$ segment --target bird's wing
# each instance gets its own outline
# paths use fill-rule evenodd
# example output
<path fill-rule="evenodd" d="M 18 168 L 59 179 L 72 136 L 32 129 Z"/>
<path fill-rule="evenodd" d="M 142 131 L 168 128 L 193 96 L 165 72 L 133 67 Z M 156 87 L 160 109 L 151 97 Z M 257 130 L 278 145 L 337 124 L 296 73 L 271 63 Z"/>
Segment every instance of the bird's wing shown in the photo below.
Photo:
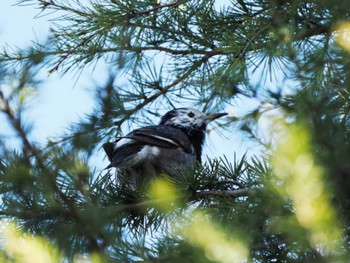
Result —
<path fill-rule="evenodd" d="M 107 143 L 103 145 L 105 151 L 111 162 L 111 166 L 132 166 L 145 160 L 148 156 L 149 152 L 147 152 L 145 146 L 153 146 L 171 149 L 177 149 L 189 153 L 194 153 L 193 147 L 187 135 L 178 129 L 166 126 L 158 125 L 140 128 L 135 130 L 123 137 L 121 137 L 114 143 Z"/>
<path fill-rule="evenodd" d="M 150 126 L 137 129 L 133 131 L 125 137 L 153 146 L 157 146 L 165 148 L 180 149 L 187 153 L 192 153 L 193 151 L 192 145 L 187 135 L 179 129 L 167 126 L 160 125 Z"/>

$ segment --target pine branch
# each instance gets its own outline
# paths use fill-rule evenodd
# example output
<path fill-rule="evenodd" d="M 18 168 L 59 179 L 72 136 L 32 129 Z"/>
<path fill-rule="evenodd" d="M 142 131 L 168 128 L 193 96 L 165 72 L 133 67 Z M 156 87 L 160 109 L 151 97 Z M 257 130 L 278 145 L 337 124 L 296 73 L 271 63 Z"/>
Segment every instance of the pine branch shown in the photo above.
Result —
<path fill-rule="evenodd" d="M 207 54 L 197 61 L 183 74 L 170 84 L 161 89 L 160 91 L 153 95 L 147 98 L 141 103 L 136 106 L 132 109 L 127 111 L 123 118 L 119 119 L 118 121 L 114 122 L 114 125 L 118 126 L 122 125 L 125 121 L 129 119 L 131 115 L 142 109 L 147 105 L 154 101 L 161 96 L 166 94 L 168 92 L 174 87 L 176 86 L 187 78 L 196 70 L 203 64 L 207 62 L 211 57 L 215 55 L 215 52 Z"/>
<path fill-rule="evenodd" d="M 300 40 L 302 40 L 310 38 L 314 36 L 323 35 L 327 35 L 331 34 L 331 26 L 329 25 L 324 25 L 314 24 L 312 27 L 306 30 L 301 32 L 301 33 L 296 35 L 294 39 L 297 41 Z"/>
<path fill-rule="evenodd" d="M 84 224 L 85 220 L 80 214 L 75 206 L 74 201 L 63 191 L 65 190 L 59 188 L 56 182 L 56 176 L 52 175 L 52 172 L 45 162 L 44 158 L 41 154 L 41 151 L 28 139 L 27 134 L 23 128 L 20 118 L 16 117 L 12 108 L 11 108 L 9 100 L 5 97 L 1 90 L 0 93 L 0 99 L 3 103 L 4 107 L 0 109 L 7 117 L 10 123 L 21 139 L 24 147 L 23 148 L 30 156 L 34 157 L 37 165 L 41 170 L 45 177 L 46 176 L 45 180 L 48 184 L 47 186 L 51 188 L 52 192 L 57 194 L 66 206 L 68 209 L 70 219 L 71 218 L 79 223 Z M 90 245 L 90 249 L 98 251 L 102 249 L 106 242 L 99 242 L 98 239 L 101 241 L 101 237 L 95 237 L 87 236 Z M 0 215 L 13 216 L 23 219 L 31 219 L 32 215 L 32 212 L 18 213 L 13 214 L 5 211 L 0 211 Z M 23 72 L 29 72 L 28 70 Z"/>
<path fill-rule="evenodd" d="M 238 190 L 218 191 L 220 190 L 200 191 L 196 191 L 196 195 L 200 197 L 234 197 L 232 198 L 247 196 L 254 194 L 254 190 L 248 189 L 236 189 Z"/>
<path fill-rule="evenodd" d="M 15 116 L 13 109 L 12 109 L 8 100 L 3 94 L 1 90 L 0 93 L 0 100 L 2 100 L 4 107 L 0 109 L 7 117 L 13 127 L 18 134 L 22 141 L 25 150 L 26 150 L 35 158 L 37 162 L 40 167 L 44 167 L 44 162 L 42 158 L 41 159 L 40 151 L 31 143 L 27 137 L 27 135 L 22 126 L 21 120 L 20 118 Z"/>
<path fill-rule="evenodd" d="M 186 3 L 190 1 L 191 0 L 180 0 L 180 1 L 167 4 L 158 4 L 153 8 L 148 9 L 143 11 L 137 11 L 133 10 L 130 14 L 126 14 L 127 19 L 132 19 L 141 16 L 150 15 L 150 14 L 158 11 L 161 9 L 170 8 L 174 8 Z M 47 8 L 53 8 L 57 10 L 69 11 L 70 12 L 77 14 L 81 16 L 89 16 L 90 14 L 77 9 L 75 9 L 67 5 L 58 4 L 58 3 L 52 0 L 48 1 L 44 0 L 37 0 L 42 6 L 43 11 Z M 121 3 L 115 3 L 116 5 L 126 7 L 127 9 L 127 6 Z M 22 1 L 25 2 L 26 0 Z"/>
<path fill-rule="evenodd" d="M 78 135 L 91 132 L 91 136 L 64 141 L 58 146 L 43 150 L 31 140 L 22 121 L 20 113 L 0 91 L 1 110 L 15 131 L 23 146 L 23 155 L 9 154 L 10 150 L 4 149 L 5 155 L 11 156 L 0 168 L 1 217 L 18 219 L 20 226 L 51 237 L 73 257 L 78 252 L 88 256 L 91 251 L 97 251 L 116 261 L 127 262 L 131 260 L 204 262 L 210 260 L 221 251 L 247 251 L 247 261 L 274 262 L 344 261 L 348 258 L 349 190 L 347 177 L 348 165 L 339 174 L 339 168 L 349 160 L 348 84 L 349 54 L 334 44 L 338 41 L 332 37 L 332 30 L 348 16 L 348 11 L 325 1 L 294 1 L 288 0 L 258 1 L 234 0 L 218 11 L 214 6 L 215 1 L 107 1 L 25 0 L 21 3 L 38 3 L 42 11 L 59 11 L 51 32 L 49 45 L 36 46 L 34 54 L 18 50 L 17 55 L 10 55 L 4 50 L 0 61 L 30 60 L 38 54 L 52 57 L 51 71 L 85 65 L 102 57 L 108 58 L 117 55 L 119 68 L 130 75 L 130 85 L 116 87 L 117 78 L 109 79 L 108 88 L 98 87 L 100 107 L 76 129 Z M 274 72 L 287 72 L 288 76 L 284 81 L 296 76 L 292 93 L 288 92 L 291 106 L 282 114 L 290 122 L 299 122 L 306 126 L 312 142 L 306 147 L 298 137 L 288 145 L 289 153 L 310 147 L 310 152 L 299 154 L 298 161 L 290 165 L 282 160 L 280 169 L 274 169 L 273 158 L 287 158 L 284 154 L 266 159 L 260 156 L 249 161 L 244 157 L 237 161 L 210 161 L 193 171 L 169 178 L 179 193 L 178 200 L 147 199 L 147 189 L 135 189 L 114 183 L 111 172 L 102 172 L 97 179 L 95 173 L 76 164 L 96 148 L 104 134 L 112 134 L 110 119 L 116 120 L 115 125 L 121 125 L 141 112 L 152 112 L 158 117 L 158 109 L 189 101 L 196 106 L 207 109 L 219 107 L 217 100 L 228 101 L 230 106 L 235 103 L 231 87 L 243 83 L 252 91 L 249 96 L 261 102 L 261 98 L 279 110 L 284 101 L 283 92 L 274 97 L 269 91 L 270 84 L 250 84 L 251 68 L 263 65 L 262 71 L 272 67 L 281 58 L 288 61 Z M 317 174 L 322 173 L 328 183 L 312 181 L 303 198 L 297 199 L 299 207 L 294 205 L 290 193 L 295 188 L 299 195 L 303 191 L 290 185 L 291 172 L 305 171 L 300 167 L 307 166 Z M 253 131 L 265 110 L 261 105 L 244 117 L 232 119 L 241 121 L 259 141 L 258 134 Z M 310 196 L 319 197 L 323 183 L 327 187 L 335 186 L 330 207 L 324 206 L 325 196 L 319 210 L 316 202 L 310 202 Z M 162 72 L 156 64 L 153 69 L 144 61 L 158 62 L 158 54 L 166 58 Z M 188 231 L 187 235 L 172 232 L 166 225 L 172 220 L 183 231 Z M 176 211 L 158 211 L 158 205 L 170 201 Z M 196 206 L 204 216 L 198 223 L 191 213 Z M 340 220 L 329 221 L 333 207 L 335 218 L 339 214 Z M 164 240 L 175 235 L 179 239 L 172 243 Z M 311 217 L 304 211 L 305 207 L 318 216 Z M 211 246 L 208 236 L 217 238 Z M 184 3 L 188 10 L 175 8 Z M 328 235 L 334 228 L 337 235 Z M 275 176 L 279 171 L 283 176 Z M 272 90 L 276 88 L 271 81 Z"/>
<path fill-rule="evenodd" d="M 80 10 L 73 8 L 67 5 L 64 5 L 58 4 L 56 0 L 55 1 L 53 0 L 48 1 L 44 0 L 35 0 L 38 1 L 40 3 L 42 11 L 46 10 L 47 8 L 51 8 L 55 10 L 56 11 L 68 11 L 81 16 L 88 16 L 89 14 Z M 27 0 L 22 0 L 23 3 L 29 1 Z"/>
<path fill-rule="evenodd" d="M 57 71 L 64 61 L 68 59 L 70 55 L 74 54 L 78 49 L 87 45 L 94 39 L 102 35 L 106 32 L 114 27 L 118 21 L 113 21 L 108 24 L 103 26 L 99 30 L 84 38 L 77 44 L 69 50 L 62 54 L 60 58 L 56 64 L 53 68 L 49 70 L 49 73 L 54 73 L 52 72 Z M 182 0 L 178 2 L 160 5 L 150 9 L 142 11 L 133 11 L 120 17 L 120 20 L 130 21 L 134 18 L 143 16 L 148 15 L 161 9 L 170 8 L 174 8 L 189 1 L 190 0 Z M 50 1 L 38 0 L 42 5 L 44 10 L 45 8 L 53 7 L 58 10 L 62 10 L 71 12 L 83 17 L 87 17 L 97 15 L 93 13 L 89 14 L 67 6 L 58 4 L 54 1 Z M 154 48 L 148 50 L 165 50 L 165 48 L 158 48 L 152 47 Z M 112 50 L 114 52 L 118 50 L 118 48 Z M 128 51 L 128 48 L 120 50 Z M 133 51 L 137 50 L 137 48 L 133 48 Z M 147 49 L 142 48 L 142 50 L 147 50 Z M 169 52 L 172 49 L 168 49 Z M 176 51 L 172 51 L 173 53 Z M 105 53 L 106 51 L 102 52 Z M 122 18 L 125 17 L 125 19 Z"/>
<path fill-rule="evenodd" d="M 189 0 L 180 0 L 180 1 L 167 4 L 160 4 L 153 8 L 147 10 L 141 11 L 135 11 L 127 15 L 128 19 L 130 20 L 136 17 L 142 16 L 149 15 L 152 13 L 159 11 L 160 9 L 169 8 L 174 8 L 186 3 L 187 2 L 191 1 Z"/>
<path fill-rule="evenodd" d="M 96 54 L 102 54 L 113 53 L 122 51 L 131 52 L 138 54 L 144 51 L 157 51 L 176 56 L 184 56 L 188 57 L 194 54 L 204 55 L 215 52 L 218 55 L 230 56 L 231 58 L 238 58 L 243 59 L 248 52 L 255 50 L 264 50 L 265 46 L 261 46 L 257 45 L 255 40 L 269 31 L 271 23 L 279 25 L 284 21 L 279 12 L 275 11 L 272 19 L 267 19 L 260 30 L 251 35 L 247 34 L 245 37 L 246 40 L 243 47 L 238 50 L 230 46 L 222 45 L 218 48 L 213 47 L 208 41 L 207 36 L 202 34 L 196 34 L 189 30 L 184 30 L 173 28 L 166 28 L 152 24 L 145 23 L 144 21 L 134 21 L 136 17 L 147 16 L 162 9 L 173 8 L 189 1 L 180 1 L 178 2 L 159 5 L 146 10 L 137 11 L 133 11 L 129 14 L 121 15 L 115 21 L 98 24 L 98 27 L 87 21 L 85 22 L 91 24 L 91 28 L 99 28 L 88 32 L 85 29 L 74 33 L 77 35 L 90 34 L 77 41 L 72 48 L 69 44 L 66 49 L 62 48 L 52 51 L 39 51 L 46 55 L 59 56 L 58 60 L 49 72 L 57 71 L 62 64 L 68 59 L 73 56 L 84 55 L 81 60 L 91 61 Z M 169 38 L 168 43 L 172 41 L 181 45 L 181 39 L 186 39 L 193 44 L 187 49 L 180 49 L 172 48 L 168 45 L 162 46 L 158 44 L 141 46 L 135 45 L 117 45 L 107 48 L 108 35 L 115 29 L 121 28 L 128 29 L 132 32 L 138 29 L 142 32 L 146 30 L 152 31 L 155 35 L 160 34 Z M 87 20 L 91 17 L 93 18 L 100 14 L 93 11 L 87 12 L 79 11 L 79 9 L 64 5 L 60 5 L 53 1 L 38 1 L 44 6 L 43 9 L 51 7 L 75 14 L 81 17 L 82 21 Z M 293 41 L 299 41 L 317 35 L 324 34 L 330 32 L 330 25 L 320 25 L 315 23 L 312 27 L 297 34 L 293 37 Z M 27 56 L 10 56 L 5 53 L 0 60 L 3 61 L 15 61 L 27 59 Z M 299 16 L 298 23 L 302 25 L 309 22 Z M 243 12 L 247 12 L 247 7 L 243 0 L 238 3 L 244 8 Z M 72 38 L 66 33 L 62 31 L 63 35 L 67 40 Z M 89 55 L 89 46 L 93 47 L 93 54 Z M 103 43 L 99 43 L 99 39 L 103 39 Z M 273 11 L 276 8 L 270 7 Z M 128 9 L 124 5 L 123 9 Z M 207 50 L 212 48 L 212 52 Z M 97 43 L 93 43 L 95 39 Z M 123 5 L 119 2 L 118 5 Z M 120 23 L 124 24 L 121 27 Z"/>

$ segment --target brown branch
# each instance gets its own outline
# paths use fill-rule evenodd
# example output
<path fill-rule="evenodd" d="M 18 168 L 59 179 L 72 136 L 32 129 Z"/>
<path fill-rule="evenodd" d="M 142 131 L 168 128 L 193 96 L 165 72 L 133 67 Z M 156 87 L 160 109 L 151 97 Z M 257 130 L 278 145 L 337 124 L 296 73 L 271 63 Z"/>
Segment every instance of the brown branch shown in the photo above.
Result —
<path fill-rule="evenodd" d="M 109 30 L 117 24 L 119 20 L 116 20 L 104 26 L 99 30 L 83 38 L 82 40 L 69 50 L 62 52 L 47 52 L 46 55 L 61 55 L 55 66 L 49 70 L 49 74 L 55 71 L 72 55 L 77 54 L 83 54 L 87 52 L 86 50 L 80 48 L 85 46 L 95 38 L 104 32 Z M 120 51 L 143 52 L 141 51 L 153 50 L 168 53 L 174 55 L 205 54 L 209 52 L 204 48 L 202 49 L 180 49 L 180 50 L 157 46 L 148 46 L 146 47 L 118 47 L 106 49 L 95 50 L 94 53 L 103 53 Z M 164 4 L 159 4 L 149 9 L 141 11 L 130 11 L 130 13 L 119 16 L 128 21 L 128 26 L 135 27 L 142 27 L 146 25 L 130 22 L 134 18 L 151 14 L 165 8 L 173 8 L 185 3 L 189 0 L 182 0 L 174 3 Z M 43 10 L 51 6 L 58 10 L 62 10 L 86 17 L 94 15 L 93 11 L 88 13 L 65 5 L 61 5 L 52 0 L 48 1 L 42 0 L 37 1 L 42 4 Z M 296 35 L 293 39 L 295 41 L 321 34 L 329 33 L 329 27 L 321 25 L 315 23 L 313 27 Z M 191 39 L 201 45 L 205 46 L 205 39 L 199 37 L 188 32 L 173 31 L 168 28 L 163 28 L 152 25 L 147 25 L 146 27 L 151 30 L 158 31 L 162 31 L 166 33 L 171 33 L 175 35 L 181 35 Z M 249 39 L 244 46 L 235 56 L 241 58 L 251 49 L 250 47 L 254 39 L 266 31 L 266 27 L 260 30 Z M 281 15 L 274 6 L 277 3 L 273 3 L 274 16 L 271 22 L 277 25 L 283 21 Z M 217 54 L 230 54 L 233 50 L 220 48 L 216 50 Z M 248 9 L 244 1 L 239 1 L 239 3 L 246 13 Z M 1 60 L 4 61 L 16 60 L 19 58 L 10 58 Z M 26 57 L 21 58 L 26 60 Z M 299 18 L 302 22 L 304 21 Z"/>
<path fill-rule="evenodd" d="M 117 21 L 108 24 L 96 32 L 84 38 L 76 45 L 63 55 L 60 58 L 56 64 L 53 68 L 49 70 L 49 74 L 54 73 L 52 72 L 57 71 L 60 66 L 63 62 L 79 48 L 91 42 L 94 38 L 98 36 L 105 31 L 111 29 Z M 160 9 L 172 7 L 176 7 L 189 1 L 190 0 L 183 0 L 178 2 L 169 4 L 159 5 L 153 8 L 146 10 L 137 12 L 133 12 L 125 15 L 125 16 L 128 21 L 136 17 L 148 15 L 159 10 Z M 83 12 L 79 12 L 78 10 L 57 4 L 53 1 L 48 1 L 38 0 L 43 4 L 44 8 L 49 6 L 53 6 L 59 9 L 66 10 L 70 11 L 82 16 L 88 16 L 94 14 L 88 14 Z M 113 50 L 116 51 L 118 50 Z"/>
<path fill-rule="evenodd" d="M 87 16 L 90 14 L 80 11 L 82 10 L 75 9 L 65 5 L 61 5 L 56 3 L 56 2 L 52 0 L 48 1 L 42 0 L 38 0 L 38 2 L 42 4 L 42 11 L 49 7 L 55 7 L 52 9 L 56 8 L 56 10 L 62 10 L 71 12 L 81 16 Z"/>
<path fill-rule="evenodd" d="M 321 35 L 328 34 L 331 32 L 331 28 L 329 26 L 321 25 L 314 25 L 314 26 L 305 31 L 303 31 L 299 34 L 297 34 L 294 38 L 296 41 L 301 40 L 303 39 L 312 37 L 317 35 Z"/>
<path fill-rule="evenodd" d="M 0 109 L 7 117 L 10 122 L 10 123 L 17 132 L 19 136 L 20 137 L 24 147 L 24 149 L 27 149 L 31 155 L 35 158 L 39 165 L 40 166 L 44 166 L 44 162 L 41 157 L 40 155 L 40 151 L 28 140 L 26 133 L 23 128 L 22 125 L 20 117 L 16 117 L 11 108 L 9 101 L 4 96 L 2 92 L 0 90 L 0 99 L 3 101 L 4 107 Z"/>
<path fill-rule="evenodd" d="M 35 159 L 38 166 L 42 171 L 47 171 L 50 175 L 51 172 L 46 165 L 44 160 L 41 155 L 39 149 L 34 146 L 29 140 L 22 126 L 20 118 L 15 116 L 14 112 L 11 107 L 9 101 L 0 90 L 0 101 L 2 101 L 4 106 L 0 110 L 2 112 L 6 115 L 10 123 L 16 131 L 21 139 L 24 147 L 24 151 L 28 151 Z M 60 198 L 67 207 L 70 216 L 79 222 L 83 224 L 84 220 L 80 215 L 71 199 L 63 192 L 59 188 L 56 183 L 55 176 L 48 176 L 47 181 L 53 192 L 58 194 Z M 91 244 L 97 246 L 98 242 L 95 240 L 98 238 L 88 236 L 87 238 Z M 5 212 L 1 210 L 0 215 L 5 215 Z"/>
<path fill-rule="evenodd" d="M 52 72 L 57 71 L 61 64 L 71 55 L 79 48 L 85 45 L 89 42 L 94 38 L 97 37 L 95 36 L 101 32 L 96 32 L 96 33 L 84 38 L 83 39 L 82 41 L 78 43 L 75 47 L 72 48 L 63 55 L 62 54 L 60 58 L 54 67 L 48 71 L 49 74 L 54 73 Z"/>
<path fill-rule="evenodd" d="M 117 47 L 105 49 L 97 50 L 94 51 L 97 53 L 105 53 L 119 51 L 141 52 L 144 51 L 156 51 L 168 53 L 172 55 L 202 55 L 209 54 L 209 53 L 213 55 L 215 53 L 216 55 L 225 54 L 223 50 L 210 51 L 203 49 L 172 49 L 168 47 L 156 46 L 143 46 L 145 47 L 139 46 L 132 46 L 130 47 Z"/>
<path fill-rule="evenodd" d="M 239 197 L 248 196 L 253 193 L 253 190 L 247 189 L 239 189 L 235 190 L 219 191 L 212 190 L 204 191 L 197 191 L 196 194 L 199 197 L 232 197 L 234 198 Z"/>
<path fill-rule="evenodd" d="M 173 3 L 165 4 L 156 6 L 156 7 L 147 10 L 136 12 L 134 12 L 126 16 L 130 19 L 140 16 L 148 15 L 154 12 L 156 12 L 161 9 L 168 8 L 178 7 L 179 6 L 185 3 L 190 1 L 188 0 L 181 0 L 181 1 Z"/>
<path fill-rule="evenodd" d="M 144 101 L 136 106 L 132 109 L 127 111 L 128 112 L 124 115 L 125 116 L 114 123 L 114 124 L 119 126 L 128 119 L 133 114 L 147 105 L 155 100 L 159 97 L 166 94 L 170 89 L 177 85 L 188 77 L 199 67 L 204 63 L 208 61 L 215 53 L 210 53 L 204 56 L 198 61 L 191 66 L 184 74 L 179 77 L 173 82 L 167 86 L 161 89 L 160 91 L 144 100 Z"/>
<path fill-rule="evenodd" d="M 244 184 L 243 184 L 240 182 L 236 180 L 232 180 L 228 179 L 229 180 L 222 180 L 218 181 L 217 185 L 218 184 L 230 184 L 238 186 L 238 187 L 243 188 L 245 187 Z"/>
<path fill-rule="evenodd" d="M 235 190 L 221 191 L 216 190 L 198 191 L 194 194 L 198 197 L 202 198 L 209 197 L 230 197 L 234 198 L 248 196 L 252 194 L 254 194 L 254 190 L 249 189 L 239 189 Z M 168 201 L 170 202 L 168 198 L 161 198 L 157 199 L 147 200 L 135 203 L 129 204 L 121 204 L 117 206 L 113 206 L 108 208 L 112 210 L 112 211 L 121 210 L 121 211 L 126 210 L 140 209 L 143 208 L 152 207 L 158 204 Z"/>
<path fill-rule="evenodd" d="M 148 15 L 161 9 L 168 8 L 173 8 L 190 1 L 188 0 L 182 0 L 174 3 L 164 4 L 159 4 L 152 8 L 142 11 L 134 11 L 129 14 L 126 15 L 127 18 L 130 19 L 140 16 Z M 48 1 L 42 0 L 38 0 L 38 2 L 42 4 L 42 9 L 44 10 L 49 7 L 53 7 L 57 9 L 58 10 L 62 10 L 71 12 L 77 14 L 81 16 L 87 16 L 92 15 L 92 13 L 88 14 L 90 13 L 83 12 L 80 10 L 72 8 L 66 5 L 61 5 L 52 0 Z"/>
<path fill-rule="evenodd" d="M 218 197 L 226 197 L 235 198 L 247 196 L 254 194 L 254 190 L 249 189 L 239 189 L 235 190 L 221 191 L 216 190 L 198 191 L 194 194 L 199 198 Z M 127 210 L 142 209 L 146 208 L 153 207 L 164 202 L 168 201 L 170 202 L 168 198 L 158 198 L 160 199 L 156 199 L 141 201 L 136 203 L 128 204 L 121 204 L 116 206 L 112 206 L 105 209 L 109 209 L 114 212 L 117 210 L 122 211 Z"/>
<path fill-rule="evenodd" d="M 204 55 L 208 54 L 213 55 L 222 55 L 227 54 L 231 50 L 219 49 L 210 51 L 203 49 L 172 49 L 167 47 L 157 46 L 130 46 L 128 47 L 117 47 L 102 49 L 96 49 L 93 51 L 97 54 L 107 53 L 119 51 L 127 51 L 132 52 L 139 53 L 143 51 L 155 51 L 164 52 L 173 55 Z M 20 61 L 27 60 L 34 58 L 38 54 L 45 56 L 49 56 L 60 55 L 66 57 L 66 58 L 74 53 L 77 54 L 82 54 L 86 53 L 86 50 L 80 49 L 82 50 L 76 49 L 75 50 L 57 51 L 39 51 L 36 53 L 32 53 L 25 56 L 21 55 L 22 56 L 15 56 L 11 57 L 9 56 L 0 58 L 0 62 Z"/>

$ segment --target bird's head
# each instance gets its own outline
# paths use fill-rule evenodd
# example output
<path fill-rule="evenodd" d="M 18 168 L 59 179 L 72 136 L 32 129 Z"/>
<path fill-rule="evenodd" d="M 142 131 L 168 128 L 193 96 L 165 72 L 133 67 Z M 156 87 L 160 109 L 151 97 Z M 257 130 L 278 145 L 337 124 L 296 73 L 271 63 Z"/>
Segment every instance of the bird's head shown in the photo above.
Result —
<path fill-rule="evenodd" d="M 194 130 L 205 130 L 206 126 L 206 121 L 205 114 L 195 109 L 189 108 L 180 108 L 169 111 L 161 118 L 161 120 L 159 124 L 162 125 L 170 126 L 186 130 L 190 132 Z"/>
<path fill-rule="evenodd" d="M 164 125 L 173 127 L 181 130 L 186 133 L 195 149 L 197 160 L 200 164 L 201 160 L 202 147 L 204 143 L 207 123 L 228 114 L 226 113 L 219 113 L 205 114 L 198 110 L 191 108 L 180 108 L 169 111 L 161 118 L 159 125 Z"/>
<path fill-rule="evenodd" d="M 195 131 L 201 131 L 205 132 L 206 127 L 208 122 L 214 120 L 223 116 L 228 113 L 223 113 L 205 114 L 198 110 L 191 108 L 178 108 L 168 112 L 161 118 L 160 125 L 164 125 L 179 128 L 185 131 L 189 134 L 193 133 Z"/>

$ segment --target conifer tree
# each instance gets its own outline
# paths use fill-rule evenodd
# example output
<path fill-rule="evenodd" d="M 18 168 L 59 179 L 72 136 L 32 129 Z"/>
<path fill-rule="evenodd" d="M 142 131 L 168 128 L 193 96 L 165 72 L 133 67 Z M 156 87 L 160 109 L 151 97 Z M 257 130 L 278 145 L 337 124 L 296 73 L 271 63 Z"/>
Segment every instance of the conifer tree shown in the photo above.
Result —
<path fill-rule="evenodd" d="M 29 258 L 52 262 L 84 260 L 94 262 L 347 262 L 350 257 L 350 183 L 349 106 L 350 28 L 348 4 L 342 0 L 295 1 L 281 0 L 236 0 L 226 1 L 204 0 L 125 0 L 86 1 L 70 0 L 20 0 L 19 5 L 33 5 L 41 14 L 53 17 L 47 42 L 34 44 L 27 49 L 10 51 L 4 48 L 0 54 L 0 84 L 13 83 L 10 95 L 0 89 L 0 112 L 12 128 L 20 145 L 16 151 L 0 136 L 0 172 L 1 262 L 25 262 Z M 237 132 L 260 145 L 262 151 L 253 156 L 249 154 L 230 160 L 222 156 L 208 160 L 200 166 L 175 176 L 162 175 L 150 181 L 141 181 L 136 189 L 126 180 L 115 180 L 114 170 L 97 171 L 90 161 L 101 148 L 102 143 L 113 140 L 132 128 L 155 123 L 154 118 L 179 105 L 195 107 L 206 112 L 222 111 L 230 105 L 251 99 L 257 102 L 253 110 L 241 116 L 230 116 L 217 122 L 214 128 L 231 136 Z M 80 70 L 101 60 L 110 64 L 112 74 L 103 87 L 96 87 L 96 109 L 78 123 L 72 124 L 69 133 L 42 146 L 31 140 L 29 124 L 23 119 L 26 97 L 31 88 L 40 86 L 39 73 L 43 71 L 65 73 Z M 273 81 L 275 76 L 283 76 L 283 86 Z M 259 82 L 253 80 L 254 72 L 260 72 Z M 262 122 L 270 125 L 261 131 Z M 125 84 L 118 82 L 123 77 Z"/>

